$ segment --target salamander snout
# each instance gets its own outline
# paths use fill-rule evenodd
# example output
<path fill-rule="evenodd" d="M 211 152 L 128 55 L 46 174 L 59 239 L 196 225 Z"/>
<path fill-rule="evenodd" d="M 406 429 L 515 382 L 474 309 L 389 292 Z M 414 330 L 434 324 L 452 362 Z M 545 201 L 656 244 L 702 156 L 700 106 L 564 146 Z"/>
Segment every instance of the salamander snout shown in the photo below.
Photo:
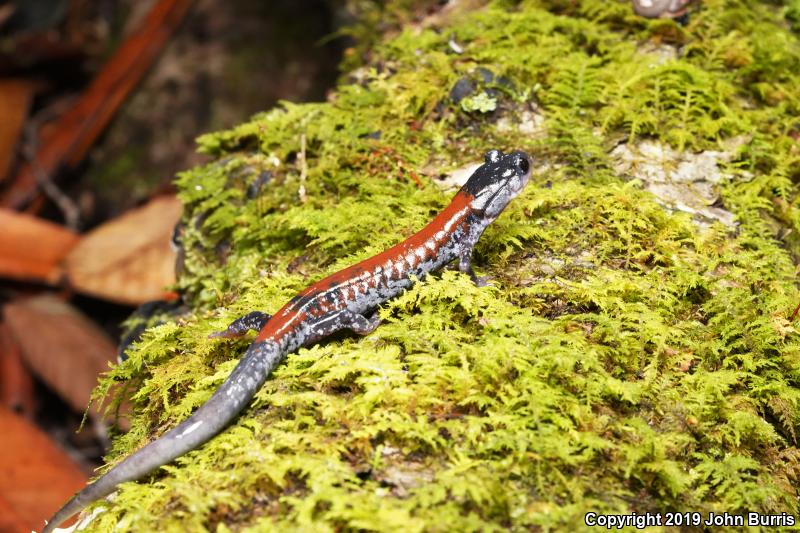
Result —
<path fill-rule="evenodd" d="M 511 159 L 516 171 L 517 180 L 510 180 L 509 185 L 514 192 L 517 193 L 523 189 L 530 179 L 532 163 L 531 158 L 527 153 L 521 151 L 517 151 L 510 154 Z"/>
<path fill-rule="evenodd" d="M 530 169 L 530 159 L 528 155 L 522 152 L 517 152 L 515 155 L 515 163 L 519 172 L 522 174 L 528 173 Z"/>
<path fill-rule="evenodd" d="M 506 154 L 498 150 L 491 150 L 485 154 L 485 163 L 474 172 L 462 189 L 466 193 L 472 196 L 470 204 L 474 211 L 481 214 L 488 220 L 493 220 L 513 198 L 517 196 L 529 181 L 532 167 L 532 158 L 523 151 L 516 151 Z"/>

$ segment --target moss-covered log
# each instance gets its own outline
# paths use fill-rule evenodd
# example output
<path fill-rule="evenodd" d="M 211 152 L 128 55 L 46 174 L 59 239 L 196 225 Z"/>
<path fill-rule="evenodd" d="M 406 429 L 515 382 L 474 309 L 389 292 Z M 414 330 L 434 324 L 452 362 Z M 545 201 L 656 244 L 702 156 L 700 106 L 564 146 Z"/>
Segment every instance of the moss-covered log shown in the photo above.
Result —
<path fill-rule="evenodd" d="M 172 427 L 205 401 L 232 369 L 248 341 L 211 341 L 206 335 L 252 309 L 273 312 L 308 283 L 381 250 L 417 230 L 449 200 L 440 178 L 493 148 L 525 150 L 534 155 L 537 172 L 528 188 L 487 232 L 476 250 L 477 271 L 494 279 L 494 287 L 476 288 L 465 275 L 450 271 L 431 278 L 381 309 L 384 324 L 366 338 L 343 336 L 290 356 L 228 431 L 143 482 L 125 484 L 90 527 L 135 530 L 475 531 L 585 528 L 584 514 L 662 511 L 800 513 L 797 490 L 800 473 L 800 337 L 789 317 L 800 299 L 797 283 L 800 162 L 800 5 L 799 1 L 705 0 L 686 25 L 636 18 L 626 0 L 501 2 L 425 22 L 379 42 L 325 104 L 283 105 L 228 131 L 205 135 L 199 146 L 216 161 L 183 173 L 178 181 L 185 206 L 185 271 L 178 285 L 193 312 L 179 320 L 152 328 L 105 379 L 97 394 L 123 379 L 136 392 L 132 432 L 115 440 L 110 464 Z M 652 188 L 642 162 L 621 164 L 614 148 L 640 149 L 644 140 L 684 159 L 711 153 L 716 179 L 691 181 L 717 212 L 685 208 L 674 160 L 656 161 L 668 177 Z"/>

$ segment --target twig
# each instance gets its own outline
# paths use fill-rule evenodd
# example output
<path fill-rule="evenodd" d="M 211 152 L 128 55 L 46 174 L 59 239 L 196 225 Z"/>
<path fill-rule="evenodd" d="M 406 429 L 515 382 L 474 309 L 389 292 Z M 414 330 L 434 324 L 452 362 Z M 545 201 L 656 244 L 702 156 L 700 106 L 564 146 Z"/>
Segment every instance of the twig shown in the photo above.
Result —
<path fill-rule="evenodd" d="M 790 323 L 794 321 L 800 311 L 800 303 L 799 303 L 792 314 L 789 320 Z"/>
<path fill-rule="evenodd" d="M 28 162 L 39 187 L 42 191 L 60 210 L 64 218 L 66 227 L 74 231 L 78 231 L 80 223 L 80 211 L 77 205 L 55 185 L 48 174 L 41 166 L 36 158 L 38 143 L 38 138 L 36 132 L 39 128 L 35 126 L 28 128 L 25 143 L 24 141 L 22 149 L 22 155 Z"/>
<path fill-rule="evenodd" d="M 306 203 L 308 199 L 306 193 L 305 182 L 306 182 L 308 167 L 307 169 L 306 150 L 306 138 L 305 134 L 301 134 L 300 139 L 301 148 L 299 156 L 300 172 L 300 186 L 298 192 L 300 203 Z"/>
<path fill-rule="evenodd" d="M 36 158 L 45 175 L 55 179 L 62 168 L 74 168 L 86 156 L 88 151 L 108 124 L 122 103 L 153 63 L 189 9 L 192 0 L 158 0 L 150 10 L 146 18 L 138 28 L 128 36 L 81 94 L 72 107 L 55 121 L 49 134 L 42 139 Z M 28 205 L 35 196 L 40 183 L 30 165 L 22 165 L 9 186 L 0 191 L 0 206 L 21 209 Z"/>

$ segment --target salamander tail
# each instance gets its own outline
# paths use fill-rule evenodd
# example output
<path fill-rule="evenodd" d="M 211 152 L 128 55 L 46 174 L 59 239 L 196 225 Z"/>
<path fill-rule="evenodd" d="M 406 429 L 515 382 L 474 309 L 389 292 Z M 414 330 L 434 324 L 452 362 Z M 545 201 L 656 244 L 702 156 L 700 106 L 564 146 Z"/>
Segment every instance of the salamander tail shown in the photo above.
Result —
<path fill-rule="evenodd" d="M 156 440 L 138 450 L 72 497 L 51 519 L 41 533 L 51 533 L 64 521 L 91 503 L 112 493 L 120 483 L 136 480 L 204 443 L 216 435 L 248 405 L 251 399 L 283 356 L 277 345 L 271 342 L 253 342 L 231 374 L 206 403 L 199 408 L 191 416 Z"/>

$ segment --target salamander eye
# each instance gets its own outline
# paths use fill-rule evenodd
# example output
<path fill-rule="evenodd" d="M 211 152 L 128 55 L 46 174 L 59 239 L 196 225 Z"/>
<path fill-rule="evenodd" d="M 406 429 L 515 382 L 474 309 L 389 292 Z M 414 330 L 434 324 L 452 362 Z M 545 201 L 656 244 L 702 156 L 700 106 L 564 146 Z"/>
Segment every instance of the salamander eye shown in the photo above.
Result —
<path fill-rule="evenodd" d="M 527 158 L 523 156 L 519 156 L 517 160 L 517 166 L 520 171 L 524 174 L 528 172 L 530 167 L 530 166 L 529 162 Z"/>

